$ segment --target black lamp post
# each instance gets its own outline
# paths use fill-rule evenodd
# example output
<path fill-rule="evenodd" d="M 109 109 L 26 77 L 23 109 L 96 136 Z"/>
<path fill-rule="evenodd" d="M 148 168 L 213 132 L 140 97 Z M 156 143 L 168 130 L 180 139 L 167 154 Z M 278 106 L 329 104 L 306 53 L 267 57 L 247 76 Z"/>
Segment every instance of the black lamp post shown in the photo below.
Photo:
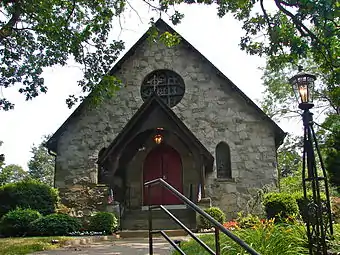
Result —
<path fill-rule="evenodd" d="M 313 126 L 313 115 L 309 110 L 314 106 L 313 101 L 314 80 L 315 82 L 317 76 L 303 72 L 301 67 L 299 67 L 299 73 L 291 78 L 289 81 L 291 84 L 296 97 L 299 102 L 299 108 L 303 111 L 302 116 L 304 128 L 303 164 L 302 179 L 304 198 L 307 206 L 306 213 L 303 217 L 306 224 L 309 246 L 309 250 L 310 254 L 327 254 L 327 244 L 326 240 L 333 235 L 332 219 L 327 177 Z M 317 171 L 316 155 L 318 158 L 321 171 Z M 321 198 L 322 193 L 324 193 L 326 197 L 326 201 Z"/>

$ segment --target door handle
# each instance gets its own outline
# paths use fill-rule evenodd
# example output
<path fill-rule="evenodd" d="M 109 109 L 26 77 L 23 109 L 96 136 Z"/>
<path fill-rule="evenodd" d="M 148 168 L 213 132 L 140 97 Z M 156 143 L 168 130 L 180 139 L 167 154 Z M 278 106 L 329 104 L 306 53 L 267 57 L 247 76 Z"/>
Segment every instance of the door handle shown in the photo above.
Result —
<path fill-rule="evenodd" d="M 163 180 L 166 180 L 167 179 L 165 175 L 163 175 Z"/>

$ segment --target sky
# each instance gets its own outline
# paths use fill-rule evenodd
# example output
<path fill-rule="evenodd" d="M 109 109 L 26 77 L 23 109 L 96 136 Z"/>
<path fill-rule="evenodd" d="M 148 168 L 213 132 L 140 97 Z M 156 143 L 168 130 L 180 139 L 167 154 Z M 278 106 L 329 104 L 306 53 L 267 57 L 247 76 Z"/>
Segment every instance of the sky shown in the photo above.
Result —
<path fill-rule="evenodd" d="M 79 94 L 81 89 L 77 86 L 77 82 L 82 76 L 82 71 L 70 60 L 66 67 L 57 66 L 45 69 L 43 75 L 48 90 L 47 94 L 42 94 L 31 101 L 25 101 L 24 96 L 17 92 L 17 88 L 13 88 L 0 90 L 0 96 L 6 97 L 15 103 L 15 109 L 7 112 L 0 111 L 0 141 L 4 142 L 0 149 L 0 154 L 5 153 L 5 164 L 17 164 L 26 169 L 28 160 L 32 157 L 31 150 L 32 146 L 41 143 L 43 136 L 54 133 L 74 110 L 76 106 L 69 110 L 64 100 L 71 94 Z M 241 23 L 236 20 L 230 14 L 220 19 L 217 15 L 216 6 L 192 5 L 178 8 L 185 15 L 184 20 L 178 25 L 172 27 L 187 40 L 206 57 L 232 81 L 251 99 L 256 103 L 261 99 L 264 89 L 261 78 L 262 72 L 259 68 L 265 66 L 265 59 L 255 56 L 251 56 L 240 50 L 239 45 L 240 38 L 244 33 L 241 28 Z M 126 49 L 121 56 L 139 39 L 149 26 L 150 17 L 154 16 L 156 20 L 160 16 L 149 9 L 147 5 L 139 0 L 135 0 L 133 8 L 138 11 L 138 15 L 132 10 L 127 11 L 121 19 L 122 30 L 118 22 L 115 22 L 111 38 L 115 39 L 119 38 L 125 42 Z M 302 132 L 297 125 L 285 120 L 284 122 L 278 123 L 285 132 Z M 162 18 L 170 24 L 167 16 L 163 14 Z"/>

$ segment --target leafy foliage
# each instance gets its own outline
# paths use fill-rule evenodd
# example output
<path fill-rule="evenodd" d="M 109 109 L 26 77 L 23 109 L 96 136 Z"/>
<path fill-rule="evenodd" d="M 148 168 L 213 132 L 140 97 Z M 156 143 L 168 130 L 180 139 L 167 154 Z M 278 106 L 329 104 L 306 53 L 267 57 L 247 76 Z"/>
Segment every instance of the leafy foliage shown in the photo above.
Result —
<path fill-rule="evenodd" d="M 72 232 L 79 231 L 81 227 L 81 223 L 80 223 L 79 219 L 70 216 L 66 214 L 50 214 L 34 221 L 30 223 L 31 235 L 38 236 L 48 236 L 67 235 Z"/>
<path fill-rule="evenodd" d="M 285 139 L 284 144 L 279 148 L 278 153 L 278 170 L 281 176 L 283 177 L 292 176 L 297 172 L 298 172 L 301 166 L 301 154 L 299 153 L 299 149 L 301 148 L 303 143 L 302 138 L 303 137 L 293 137 L 292 135 L 288 135 Z"/>
<path fill-rule="evenodd" d="M 308 192 L 307 194 L 307 198 L 305 198 L 303 192 L 300 191 L 300 192 L 293 193 L 292 195 L 296 201 L 298 205 L 299 211 L 299 213 L 304 221 L 305 223 L 307 220 L 307 218 L 310 213 L 308 206 L 313 200 L 312 198 L 313 196 L 312 192 Z M 325 205 L 326 203 L 326 197 L 324 193 L 321 193 L 320 196 L 322 205 Z M 327 218 L 323 220 L 327 221 Z"/>
<path fill-rule="evenodd" d="M 57 190 L 56 190 L 45 184 L 32 180 L 29 180 L 16 183 L 7 184 L 0 187 L 0 217 L 10 211 L 15 209 L 19 207 L 23 209 L 29 208 L 35 210 L 39 211 L 43 215 L 49 214 L 55 212 L 56 206 L 59 199 Z"/>
<path fill-rule="evenodd" d="M 222 224 L 225 222 L 225 215 L 223 211 L 220 208 L 216 207 L 210 207 L 203 210 L 217 221 Z M 198 221 L 198 227 L 201 229 L 209 229 L 213 227 L 213 225 L 207 219 L 200 215 L 199 214 Z"/>
<path fill-rule="evenodd" d="M 2 217 L 0 223 L 0 233 L 5 236 L 15 237 L 20 236 L 26 236 L 29 231 L 29 224 L 35 220 L 41 218 L 41 214 L 37 211 L 29 209 L 21 209 L 19 208 L 17 209 L 9 212 Z"/>
<path fill-rule="evenodd" d="M 130 8 L 137 12 L 131 3 L 125 0 L 103 0 L 83 1 L 45 0 L 47 1 L 30 0 L 28 1 L 1 1 L 0 6 L 2 14 L 0 21 L 0 59 L 3 67 L 0 71 L 0 86 L 6 88 L 12 86 L 19 86 L 19 92 L 24 94 L 28 100 L 46 92 L 47 88 L 41 75 L 44 67 L 56 65 L 66 65 L 69 58 L 73 58 L 82 68 L 84 72 L 84 79 L 78 82 L 85 93 L 95 91 L 91 99 L 97 103 L 101 98 L 113 94 L 120 85 L 109 73 L 110 68 L 124 47 L 123 41 L 108 41 L 109 32 L 114 29 L 112 21 Z M 339 18 L 339 7 L 337 1 L 292 1 L 274 0 L 275 8 L 269 2 L 262 0 L 249 0 L 211 1 L 193 0 L 164 1 L 156 2 L 149 0 L 143 2 L 154 11 L 168 14 L 173 24 L 178 24 L 185 15 L 174 8 L 181 3 L 192 4 L 217 4 L 217 14 L 220 18 L 230 12 L 237 20 L 242 22 L 245 34 L 240 40 L 240 48 L 248 53 L 268 57 L 268 67 L 273 70 L 282 70 L 287 63 L 296 65 L 301 58 L 310 58 L 320 71 L 328 77 L 329 84 L 338 84 L 339 78 Z M 178 41 L 177 37 L 165 33 L 160 35 L 158 39 L 172 45 Z M 6 98 L 0 98 L 0 109 L 10 110 L 15 105 Z M 70 107 L 81 98 L 71 95 L 67 102 Z"/>
<path fill-rule="evenodd" d="M 263 221 L 257 223 L 253 228 L 239 229 L 234 230 L 233 233 L 254 249 L 260 254 L 267 255 L 293 255 L 308 254 L 307 239 L 304 226 L 300 224 L 295 225 L 281 224 L 273 224 L 273 221 Z M 242 248 L 240 246 L 225 235 L 220 235 L 221 245 L 221 255 L 244 255 L 249 253 Z M 187 254 L 193 254 L 208 255 L 210 253 L 203 249 L 198 243 L 191 239 L 187 242 L 181 243 L 181 249 Z M 211 249 L 215 250 L 215 236 L 210 234 L 200 235 L 201 240 L 208 245 Z M 176 255 L 180 253 L 176 252 L 172 253 Z"/>
<path fill-rule="evenodd" d="M 298 215 L 299 211 L 298 205 L 295 199 L 291 194 L 271 192 L 272 193 L 267 193 L 264 197 L 263 205 L 264 205 L 266 213 L 268 219 L 274 218 L 279 220 L 282 219 L 288 218 L 290 216 Z"/>
<path fill-rule="evenodd" d="M 42 93 L 46 93 L 47 89 L 41 76 L 44 67 L 56 65 L 66 65 L 68 59 L 71 55 L 77 63 L 83 65 L 85 73 L 84 80 L 79 82 L 85 92 L 90 91 L 108 71 L 110 66 L 116 59 L 118 54 L 123 48 L 123 44 L 120 40 L 107 43 L 109 31 L 112 27 L 112 19 L 121 13 L 125 3 L 119 0 L 115 1 L 108 0 L 82 1 L 75 1 L 53 0 L 43 1 L 31 0 L 29 1 L 2 1 L 0 7 L 3 14 L 0 23 L 0 54 L 4 68 L 1 69 L 1 86 L 6 88 L 21 83 L 19 92 L 24 94 L 27 100 L 32 99 Z M 12 108 L 13 104 L 4 98 L 0 100 L 0 107 L 6 109 Z"/>
<path fill-rule="evenodd" d="M 298 192 L 302 190 L 303 189 L 302 184 L 302 182 L 301 171 L 292 176 L 285 177 L 280 179 L 280 191 L 282 192 L 289 193 Z"/>
<path fill-rule="evenodd" d="M 110 32 L 114 29 L 113 20 L 121 15 L 127 7 L 127 1 L 121 0 L 66 1 L 62 0 L 48 0 L 44 1 L 31 0 L 27 1 L 1 1 L 0 6 L 2 14 L 0 21 L 0 59 L 3 67 L 0 71 L 0 87 L 6 88 L 13 86 L 17 86 L 20 93 L 24 94 L 27 100 L 33 99 L 48 90 L 41 75 L 44 67 L 58 65 L 65 66 L 71 57 L 82 69 L 85 77 L 78 82 L 84 93 L 94 92 L 91 97 L 91 102 L 95 104 L 106 97 L 110 97 L 121 85 L 120 81 L 110 75 L 109 71 L 119 54 L 124 48 L 124 43 L 119 40 L 108 40 Z M 8 110 L 13 109 L 14 104 L 6 98 L 0 98 L 0 109 Z M 84 100 L 83 96 L 70 95 L 66 102 L 70 108 L 79 100 Z M 172 36 L 164 35 L 161 39 L 172 40 Z M 173 20 L 174 22 L 179 14 L 177 13 Z"/>
<path fill-rule="evenodd" d="M 27 178 L 27 173 L 21 166 L 13 164 L 8 165 L 3 167 L 0 167 L 0 186 L 1 186 L 8 183 L 12 183 L 16 182 L 21 181 Z"/>
<path fill-rule="evenodd" d="M 51 137 L 49 136 L 45 136 L 43 142 L 37 146 L 33 146 L 31 152 L 33 155 L 31 159 L 29 160 L 28 165 L 29 170 L 28 173 L 31 178 L 34 179 L 41 181 L 41 182 L 50 185 L 48 186 L 53 186 L 54 180 L 54 162 L 55 160 L 53 156 L 49 154 L 47 148 L 44 147 L 44 143 Z"/>
<path fill-rule="evenodd" d="M 326 157 L 325 162 L 327 171 L 328 171 L 330 183 L 334 185 L 334 186 L 340 194 L 340 123 L 339 125 L 339 130 L 334 132 L 334 133 L 329 135 L 328 138 L 326 142 L 326 150 L 325 148 Z"/>
<path fill-rule="evenodd" d="M 259 216 L 250 214 L 244 215 L 242 214 L 244 213 L 238 213 L 238 216 L 236 220 L 241 228 L 251 228 L 253 227 L 260 222 Z"/>
<path fill-rule="evenodd" d="M 105 212 L 98 212 L 90 218 L 89 227 L 89 231 L 100 232 L 105 232 L 106 234 L 110 234 L 114 232 L 117 228 L 118 222 L 116 217 L 113 213 Z"/>

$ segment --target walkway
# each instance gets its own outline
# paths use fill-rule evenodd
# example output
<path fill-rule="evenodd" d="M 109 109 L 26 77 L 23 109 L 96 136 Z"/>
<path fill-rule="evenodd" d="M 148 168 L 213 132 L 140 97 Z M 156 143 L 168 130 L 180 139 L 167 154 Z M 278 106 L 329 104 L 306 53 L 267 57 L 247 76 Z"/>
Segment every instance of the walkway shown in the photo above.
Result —
<path fill-rule="evenodd" d="M 70 247 L 66 247 L 61 249 L 49 251 L 37 252 L 30 255 L 33 255 L 91 255 L 149 255 L 148 244 L 148 238 L 141 239 L 141 238 L 136 239 L 132 238 L 130 239 L 123 239 L 111 241 L 106 241 L 94 243 L 87 245 L 82 245 Z M 154 255 L 171 255 L 172 248 L 164 239 L 158 238 L 154 238 Z"/>

